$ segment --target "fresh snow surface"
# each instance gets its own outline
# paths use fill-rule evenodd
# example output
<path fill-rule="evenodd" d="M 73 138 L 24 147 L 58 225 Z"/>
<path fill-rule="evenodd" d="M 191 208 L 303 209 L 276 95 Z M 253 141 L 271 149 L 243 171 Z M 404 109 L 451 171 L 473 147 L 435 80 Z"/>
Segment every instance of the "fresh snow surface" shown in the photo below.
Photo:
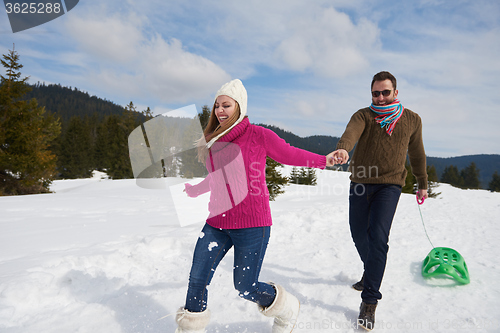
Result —
<path fill-rule="evenodd" d="M 180 227 L 169 191 L 141 189 L 133 180 L 108 180 L 97 175 L 92 179 L 55 181 L 52 186 L 53 194 L 0 197 L 0 333 L 97 332 L 115 333 L 156 332 L 175 332 L 174 314 L 184 303 L 193 249 L 202 227 L 202 222 Z M 438 188 L 439 198 L 427 200 L 421 208 L 428 234 L 434 245 L 450 247 L 461 253 L 469 268 L 471 284 L 459 285 L 449 278 L 424 279 L 420 272 L 422 262 L 432 248 L 424 230 L 414 195 L 403 194 L 392 227 L 387 268 L 381 290 L 383 297 L 377 308 L 375 332 L 500 332 L 500 279 L 499 238 L 500 194 L 481 190 L 461 190 L 442 183 Z M 362 266 L 350 236 L 348 221 L 348 172 L 318 171 L 318 186 L 291 185 L 271 205 L 274 223 L 271 238 L 260 279 L 281 284 L 301 301 L 301 310 L 295 332 L 360 332 L 356 324 L 361 294 L 349 287 L 361 278 Z M 209 305 L 213 316 L 207 332 L 270 332 L 273 320 L 260 314 L 255 304 L 239 298 L 232 281 L 232 250 L 216 271 L 210 288 Z M 207 208 L 194 206 L 193 212 Z"/>

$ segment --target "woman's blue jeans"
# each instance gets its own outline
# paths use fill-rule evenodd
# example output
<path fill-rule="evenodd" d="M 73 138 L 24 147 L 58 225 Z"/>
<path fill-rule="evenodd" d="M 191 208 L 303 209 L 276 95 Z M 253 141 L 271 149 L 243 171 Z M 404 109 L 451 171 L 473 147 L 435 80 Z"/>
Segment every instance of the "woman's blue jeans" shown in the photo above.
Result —
<path fill-rule="evenodd" d="M 274 287 L 268 284 L 259 282 L 258 279 L 270 236 L 270 227 L 261 227 L 238 229 L 217 229 L 205 223 L 195 248 L 187 293 L 185 309 L 192 312 L 201 312 L 207 308 L 208 292 L 207 287 L 210 283 L 217 267 L 230 248 L 234 246 L 234 257 L 233 276 L 234 286 L 240 297 L 254 302 L 264 307 L 271 305 L 276 295 Z"/>
<path fill-rule="evenodd" d="M 376 304 L 378 300 L 383 297 L 379 290 L 381 285 L 386 265 L 388 249 L 389 236 L 392 223 L 402 190 L 402 186 L 389 184 L 363 184 L 351 182 L 350 188 L 349 207 L 349 219 L 351 234 L 357 250 L 364 265 L 364 287 L 361 296 L 365 303 Z"/>

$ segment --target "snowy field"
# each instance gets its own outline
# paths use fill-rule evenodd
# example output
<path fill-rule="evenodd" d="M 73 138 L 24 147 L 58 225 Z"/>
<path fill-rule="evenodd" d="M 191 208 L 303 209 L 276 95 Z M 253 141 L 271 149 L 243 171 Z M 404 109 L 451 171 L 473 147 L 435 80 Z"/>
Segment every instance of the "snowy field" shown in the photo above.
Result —
<path fill-rule="evenodd" d="M 160 332 L 175 332 L 174 313 L 184 302 L 193 249 L 202 224 L 193 224 L 180 228 L 169 190 L 148 190 L 137 187 L 134 180 L 109 180 L 96 177 L 91 179 L 56 181 L 52 187 L 54 194 L 7 197 L 0 197 L 0 333 L 99 332 L 113 333 Z M 428 233 L 434 245 L 451 247 L 462 254 L 469 268 L 471 284 L 458 286 L 452 279 L 424 279 L 420 272 L 422 262 L 432 247 L 426 237 L 414 195 L 402 195 L 392 228 L 388 264 L 381 291 L 383 295 L 376 313 L 376 332 L 500 332 L 500 256 L 500 194 L 479 190 L 462 190 L 443 184 L 437 190 L 443 193 L 436 199 L 430 199 L 421 207 Z M 280 283 L 302 301 L 296 332 L 359 332 L 356 323 L 361 294 L 349 287 L 362 275 L 362 266 L 351 239 L 348 224 L 348 173 L 318 170 L 318 185 L 314 187 L 291 185 L 271 205 L 274 222 L 270 243 L 260 279 Z M 209 304 L 213 317 L 207 332 L 270 333 L 272 320 L 259 314 L 255 305 L 238 297 L 232 282 L 232 252 L 220 264 L 210 287 Z M 192 207 L 193 212 L 205 207 Z"/>

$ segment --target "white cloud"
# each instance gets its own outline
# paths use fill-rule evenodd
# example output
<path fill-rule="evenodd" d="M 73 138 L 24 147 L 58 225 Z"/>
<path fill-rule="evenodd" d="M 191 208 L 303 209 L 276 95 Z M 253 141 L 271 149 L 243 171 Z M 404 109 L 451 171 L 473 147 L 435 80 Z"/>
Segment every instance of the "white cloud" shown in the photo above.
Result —
<path fill-rule="evenodd" d="M 176 1 L 161 4 L 157 2 L 155 10 L 165 13 L 162 23 L 155 19 L 156 28 L 164 34 L 172 34 L 207 57 L 220 64 L 232 75 L 243 78 L 254 75 L 261 65 L 281 70 L 303 73 L 313 72 L 316 76 L 330 78 L 344 77 L 350 74 L 359 72 L 368 67 L 370 52 L 380 47 L 379 30 L 375 24 L 366 18 L 361 18 L 355 22 L 349 15 L 336 9 L 330 0 L 307 2 L 300 0 L 281 0 L 273 1 L 251 0 L 246 2 L 221 1 L 214 3 L 192 2 L 182 2 L 182 6 Z"/>
<path fill-rule="evenodd" d="M 144 38 L 140 30 L 142 23 L 140 19 L 132 13 L 128 13 L 126 16 L 110 15 L 73 16 L 71 20 L 67 21 L 68 32 L 74 37 L 79 44 L 79 47 L 84 50 L 90 55 L 104 60 L 126 64 L 136 59 L 139 51 L 136 47 L 139 46 Z"/>
<path fill-rule="evenodd" d="M 167 103 L 179 103 L 207 96 L 218 88 L 223 83 L 229 80 L 230 76 L 221 68 L 211 61 L 201 56 L 191 53 L 184 48 L 181 41 L 173 38 L 168 41 L 158 34 L 148 35 L 143 27 L 148 24 L 144 18 L 132 13 L 109 15 L 104 9 L 101 15 L 83 15 L 67 21 L 68 30 L 79 48 L 86 54 L 86 61 L 80 64 L 87 70 L 88 79 L 97 88 L 110 94 L 126 94 L 132 99 L 152 99 Z"/>
<path fill-rule="evenodd" d="M 162 37 L 157 35 L 151 42 L 149 47 L 144 54 L 145 61 L 141 63 L 140 70 L 145 73 L 142 77 L 145 83 L 150 80 L 156 84 L 148 86 L 158 96 L 162 96 L 164 101 L 171 100 L 183 95 L 185 99 L 189 98 L 189 94 L 196 96 L 204 96 L 214 93 L 222 84 L 230 79 L 229 75 L 217 65 L 205 58 L 188 52 L 183 49 L 182 44 L 179 40 L 174 39 L 169 43 L 163 40 Z"/>
<path fill-rule="evenodd" d="M 289 21 L 289 29 L 291 33 L 282 41 L 276 49 L 275 56 L 278 60 L 289 66 L 293 70 L 301 71 L 312 70 L 316 76 L 331 77 L 344 77 L 350 74 L 361 71 L 367 68 L 369 64 L 367 56 L 371 50 L 376 49 L 379 41 L 378 36 L 379 32 L 376 26 L 366 19 L 361 20 L 357 25 L 353 23 L 347 14 L 338 11 L 331 7 L 324 9 L 319 7 L 308 15 L 297 17 Z"/>

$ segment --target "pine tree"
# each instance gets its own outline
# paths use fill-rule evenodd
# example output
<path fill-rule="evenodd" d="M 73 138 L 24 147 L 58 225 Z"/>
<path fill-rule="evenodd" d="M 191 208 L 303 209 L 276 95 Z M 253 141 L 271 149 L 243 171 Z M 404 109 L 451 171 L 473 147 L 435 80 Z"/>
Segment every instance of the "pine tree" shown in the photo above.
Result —
<path fill-rule="evenodd" d="M 62 136 L 62 139 L 60 145 L 59 166 L 60 178 L 86 178 L 90 177 L 94 166 L 93 155 L 92 133 L 88 123 L 78 116 L 73 116 L 70 120 L 67 128 Z"/>
<path fill-rule="evenodd" d="M 433 164 L 432 166 L 427 166 L 428 184 L 428 196 L 432 198 L 434 198 L 441 194 L 440 192 L 436 192 L 435 189 L 439 186 L 438 182 L 438 178 L 436 169 Z"/>
<path fill-rule="evenodd" d="M 463 178 L 459 172 L 457 167 L 452 165 L 450 165 L 444 169 L 443 173 L 441 177 L 441 183 L 446 183 L 452 185 L 452 186 L 462 188 L 464 183 L 464 179 Z"/>
<path fill-rule="evenodd" d="M 288 178 L 281 175 L 281 173 L 276 169 L 279 167 L 283 167 L 281 164 L 266 156 L 266 182 L 269 193 L 271 202 L 280 194 L 284 193 L 284 187 L 288 182 Z"/>
<path fill-rule="evenodd" d="M 56 175 L 56 156 L 49 150 L 51 142 L 60 134 L 60 123 L 53 116 L 47 115 L 45 109 L 39 106 L 35 98 L 28 101 L 22 99 L 30 89 L 27 84 L 28 77 L 22 78 L 20 70 L 23 66 L 19 62 L 19 55 L 12 49 L 7 55 L 3 55 L 2 65 L 6 68 L 6 76 L 1 76 L 0 91 L 0 195 L 31 194 L 49 192 L 49 186 Z"/>
<path fill-rule="evenodd" d="M 300 172 L 299 172 L 297 167 L 294 166 L 292 169 L 289 179 L 289 183 L 298 184 L 300 184 Z"/>
<path fill-rule="evenodd" d="M 99 165 L 99 170 L 104 171 L 113 179 L 120 179 L 133 178 L 133 174 L 129 156 L 128 143 L 128 136 L 136 127 L 140 125 L 138 121 L 138 113 L 134 111 L 135 109 L 132 102 L 128 105 L 128 109 L 120 116 L 115 115 L 107 116 L 104 121 L 100 125 L 98 131 L 96 147 L 96 154 Z"/>
<path fill-rule="evenodd" d="M 410 163 L 406 162 L 405 166 L 407 173 L 405 181 L 405 184 L 402 189 L 402 193 L 416 194 L 416 184 L 417 183 L 416 179 L 412 173 Z"/>
<path fill-rule="evenodd" d="M 100 122 L 99 114 L 95 113 L 91 116 L 86 116 L 85 121 L 87 127 L 89 131 L 90 141 L 91 139 L 90 148 L 90 158 L 92 162 L 91 165 L 92 170 L 100 170 L 98 163 L 97 156 L 97 150 L 96 148 L 98 136 L 98 130 Z"/>
<path fill-rule="evenodd" d="M 185 178 L 204 177 L 209 174 L 206 168 L 198 159 L 198 150 L 196 143 L 204 135 L 199 129 L 203 130 L 207 125 L 210 112 L 206 104 L 202 109 L 202 113 L 199 114 L 190 122 L 183 135 L 183 141 L 180 148 L 184 151 L 176 155 L 179 166 L 180 175 Z M 186 144 L 190 146 L 182 146 Z"/>
<path fill-rule="evenodd" d="M 498 192 L 500 192 L 500 176 L 496 170 L 492 177 L 492 179 L 489 183 L 489 188 L 487 188 L 491 191 Z"/>
<path fill-rule="evenodd" d="M 208 124 L 208 123 L 210 117 L 211 111 L 207 104 L 202 107 L 202 112 L 199 114 L 198 115 L 202 129 L 203 130 L 205 129 Z"/>
<path fill-rule="evenodd" d="M 145 121 L 152 119 L 154 117 L 152 112 L 150 108 L 151 107 L 147 107 L 147 109 L 143 111 L 142 110 L 142 114 L 145 118 Z"/>
<path fill-rule="evenodd" d="M 301 167 L 299 170 L 297 167 L 293 167 L 289 178 L 289 182 L 294 184 L 303 185 L 311 185 L 313 186 L 317 184 L 317 178 L 316 171 L 312 168 Z"/>
<path fill-rule="evenodd" d="M 402 193 L 416 194 L 418 188 L 417 181 L 416 177 L 412 173 L 410 164 L 406 163 L 405 167 L 407 171 L 407 175 L 405 180 L 405 184 L 402 189 Z M 438 179 L 436 170 L 434 166 L 427 166 L 428 186 L 427 192 L 429 197 L 433 198 L 437 196 L 442 193 L 436 193 L 434 189 L 438 187 Z"/>
<path fill-rule="evenodd" d="M 314 186 L 317 184 L 317 180 L 316 171 L 312 168 L 301 168 L 304 170 L 302 183 L 305 185 L 309 185 Z"/>
<path fill-rule="evenodd" d="M 307 185 L 307 172 L 306 168 L 302 167 L 300 168 L 299 183 L 297 184 L 306 185 Z"/>
<path fill-rule="evenodd" d="M 128 141 L 128 137 L 133 130 L 141 124 L 141 114 L 144 115 L 147 111 L 140 113 L 131 101 L 126 107 L 121 116 L 113 115 L 107 117 L 100 127 L 99 132 L 100 136 L 97 149 L 98 155 L 102 161 L 102 167 L 112 179 L 122 179 L 133 178 L 133 173 L 129 155 Z"/>
<path fill-rule="evenodd" d="M 474 189 L 479 189 L 480 187 L 479 174 L 479 170 L 474 162 L 472 162 L 469 166 L 462 170 L 460 174 L 464 181 L 463 186 L 463 188 Z"/>

